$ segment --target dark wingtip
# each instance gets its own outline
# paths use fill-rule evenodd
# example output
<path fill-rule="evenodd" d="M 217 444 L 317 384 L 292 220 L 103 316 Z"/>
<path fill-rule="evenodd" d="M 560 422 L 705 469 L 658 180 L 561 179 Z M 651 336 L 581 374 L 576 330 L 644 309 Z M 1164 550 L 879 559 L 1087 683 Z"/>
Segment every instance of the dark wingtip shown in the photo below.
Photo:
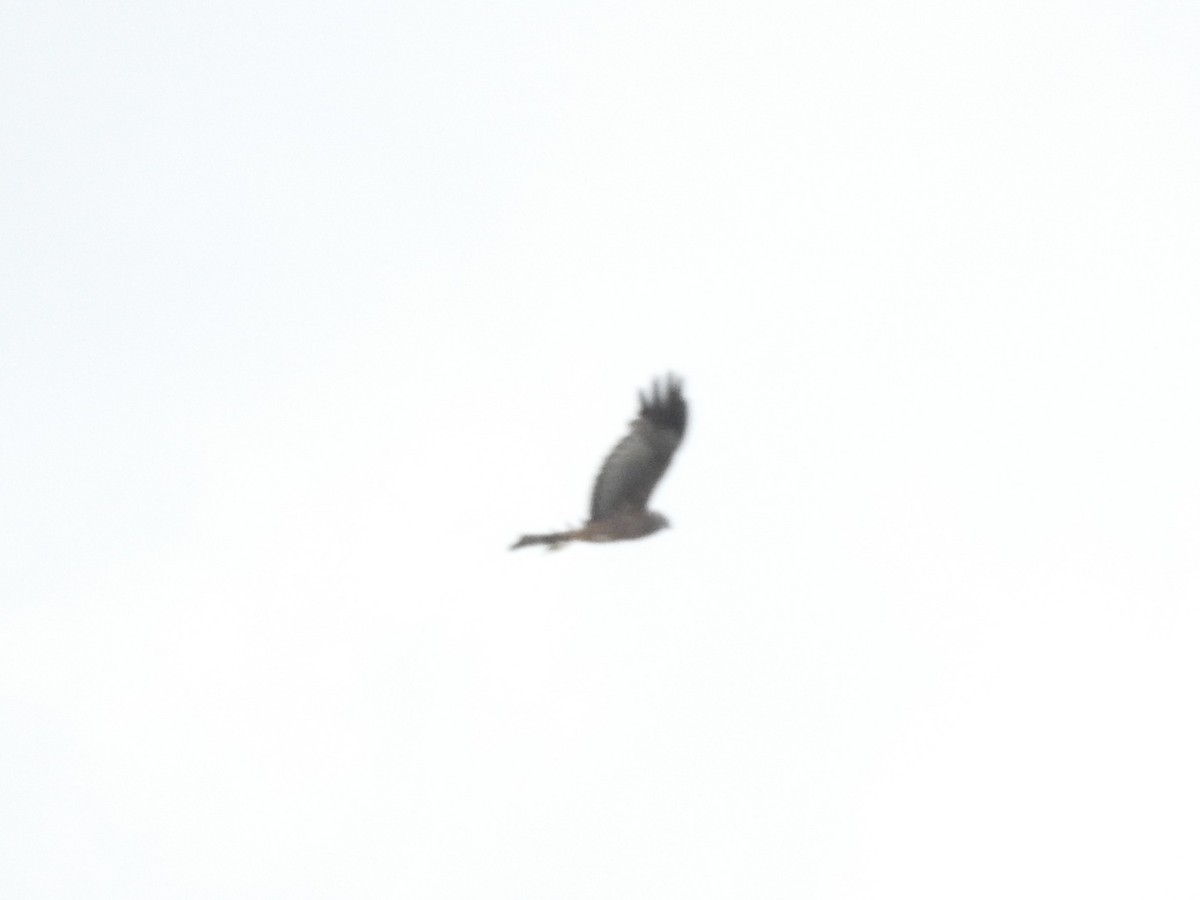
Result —
<path fill-rule="evenodd" d="M 663 379 L 654 379 L 648 392 L 639 392 L 640 414 L 656 424 L 673 430 L 681 435 L 685 432 L 687 424 L 687 403 L 683 395 L 683 383 L 681 378 L 669 371 Z"/>

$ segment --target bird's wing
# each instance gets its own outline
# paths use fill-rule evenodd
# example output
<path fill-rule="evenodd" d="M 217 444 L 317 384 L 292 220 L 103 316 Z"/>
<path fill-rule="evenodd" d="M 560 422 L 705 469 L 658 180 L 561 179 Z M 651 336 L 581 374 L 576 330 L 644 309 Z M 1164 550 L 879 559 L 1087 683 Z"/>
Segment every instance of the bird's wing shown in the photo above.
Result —
<path fill-rule="evenodd" d="M 640 394 L 640 412 L 629 433 L 612 450 L 601 467 L 593 487 L 591 503 L 591 521 L 602 519 L 621 511 L 644 510 L 651 494 L 667 468 L 686 431 L 687 419 L 687 405 L 682 393 L 682 384 L 676 377 L 668 376 L 665 382 L 654 382 L 648 394 Z"/>

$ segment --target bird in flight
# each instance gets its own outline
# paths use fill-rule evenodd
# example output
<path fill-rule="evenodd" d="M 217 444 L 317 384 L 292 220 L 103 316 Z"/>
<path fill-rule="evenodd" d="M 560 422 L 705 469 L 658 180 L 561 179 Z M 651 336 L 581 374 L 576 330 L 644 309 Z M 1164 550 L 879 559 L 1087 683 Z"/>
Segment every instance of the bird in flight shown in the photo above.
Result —
<path fill-rule="evenodd" d="M 611 451 L 601 467 L 593 486 L 589 521 L 580 528 L 555 533 L 524 535 L 511 546 L 512 550 L 541 543 L 553 549 L 569 541 L 607 542 L 642 538 L 669 526 L 663 514 L 647 510 L 648 499 L 668 467 L 686 431 L 688 409 L 682 391 L 682 383 L 676 376 L 668 375 L 665 379 L 652 383 L 649 392 L 639 393 L 640 409 L 638 417 L 631 423 L 629 432 Z"/>

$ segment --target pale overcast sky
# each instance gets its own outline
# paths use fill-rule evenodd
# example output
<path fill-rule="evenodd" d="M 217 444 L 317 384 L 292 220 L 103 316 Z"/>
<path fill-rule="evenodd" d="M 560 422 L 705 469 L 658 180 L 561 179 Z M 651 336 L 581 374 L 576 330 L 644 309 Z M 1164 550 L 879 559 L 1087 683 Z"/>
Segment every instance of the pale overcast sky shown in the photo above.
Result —
<path fill-rule="evenodd" d="M 1199 894 L 1200 474 L 1200 10 L 1171 2 L 314 3 L 17 2 L 0 7 L 0 836 L 2 898 L 411 898 L 415 900 L 663 900 L 667 898 L 1194 898 Z M 516 535 L 581 521 L 594 471 L 636 410 L 636 391 L 670 369 L 686 378 L 692 429 L 653 502 L 674 527 L 637 543 L 506 552 Z"/>

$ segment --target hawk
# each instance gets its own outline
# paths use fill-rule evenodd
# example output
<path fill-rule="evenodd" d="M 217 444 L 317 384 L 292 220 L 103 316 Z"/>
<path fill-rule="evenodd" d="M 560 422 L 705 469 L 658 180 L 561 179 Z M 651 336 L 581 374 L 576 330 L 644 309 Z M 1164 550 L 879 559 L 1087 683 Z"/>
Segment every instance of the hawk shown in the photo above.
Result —
<path fill-rule="evenodd" d="M 638 417 L 631 423 L 629 432 L 612 450 L 601 467 L 592 489 L 590 519 L 578 529 L 546 534 L 524 535 L 511 546 L 512 550 L 541 543 L 553 549 L 569 541 L 609 542 L 645 537 L 669 526 L 666 516 L 646 509 L 650 496 L 669 465 L 685 433 L 688 413 L 680 379 L 669 374 L 664 380 L 654 382 L 647 393 L 639 393 L 640 409 Z"/>

